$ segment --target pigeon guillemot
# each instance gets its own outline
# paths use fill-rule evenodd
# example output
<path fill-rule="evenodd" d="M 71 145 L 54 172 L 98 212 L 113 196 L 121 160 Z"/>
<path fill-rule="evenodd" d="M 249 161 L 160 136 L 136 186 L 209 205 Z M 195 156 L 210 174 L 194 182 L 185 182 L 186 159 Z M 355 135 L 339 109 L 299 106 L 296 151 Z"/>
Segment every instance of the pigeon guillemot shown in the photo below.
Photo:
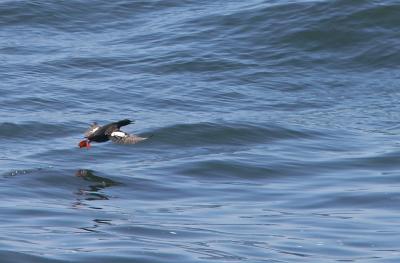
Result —
<path fill-rule="evenodd" d="M 85 133 L 85 139 L 79 143 L 79 147 L 81 148 L 85 147 L 89 149 L 90 147 L 90 142 L 105 142 L 110 140 L 113 142 L 121 144 L 134 144 L 144 140 L 148 138 L 141 137 L 134 135 L 129 134 L 120 130 L 120 127 L 128 125 L 132 123 L 132 121 L 128 119 L 125 119 L 120 121 L 111 123 L 103 126 L 98 125 L 97 123 L 93 123 Z"/>

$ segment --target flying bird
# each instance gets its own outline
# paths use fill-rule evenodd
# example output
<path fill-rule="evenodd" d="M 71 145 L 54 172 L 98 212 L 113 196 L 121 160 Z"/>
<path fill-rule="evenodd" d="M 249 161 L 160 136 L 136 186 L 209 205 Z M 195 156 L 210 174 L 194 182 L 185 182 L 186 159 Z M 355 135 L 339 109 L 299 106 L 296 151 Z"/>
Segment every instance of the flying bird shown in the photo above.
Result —
<path fill-rule="evenodd" d="M 115 143 L 124 144 L 134 144 L 147 139 L 148 138 L 141 137 L 131 134 L 125 132 L 120 130 L 121 127 L 128 125 L 132 123 L 132 121 L 128 119 L 124 119 L 117 122 L 110 123 L 106 125 L 102 126 L 98 125 L 95 121 L 84 134 L 86 139 L 79 142 L 79 147 L 81 148 L 85 147 L 89 149 L 91 142 L 105 142 L 110 140 Z"/>

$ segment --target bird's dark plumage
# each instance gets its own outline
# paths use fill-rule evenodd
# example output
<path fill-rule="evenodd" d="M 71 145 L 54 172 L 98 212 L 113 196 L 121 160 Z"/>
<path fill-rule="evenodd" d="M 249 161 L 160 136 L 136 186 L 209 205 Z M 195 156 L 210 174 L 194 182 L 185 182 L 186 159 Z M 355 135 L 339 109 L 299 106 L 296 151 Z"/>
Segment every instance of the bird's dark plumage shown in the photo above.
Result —
<path fill-rule="evenodd" d="M 135 135 L 131 135 L 127 133 L 120 130 L 121 127 L 128 125 L 132 123 L 132 121 L 128 119 L 124 119 L 117 122 L 115 122 L 102 126 L 98 125 L 97 123 L 93 123 L 85 133 L 85 138 L 87 138 L 86 142 L 81 145 L 82 141 L 79 146 L 82 147 L 90 147 L 90 142 L 105 142 L 110 140 L 116 143 L 123 144 L 133 144 L 144 140 L 148 138 L 140 137 Z"/>
<path fill-rule="evenodd" d="M 128 125 L 132 123 L 132 121 L 128 119 L 126 119 L 116 122 L 118 128 L 120 128 L 120 127 Z"/>

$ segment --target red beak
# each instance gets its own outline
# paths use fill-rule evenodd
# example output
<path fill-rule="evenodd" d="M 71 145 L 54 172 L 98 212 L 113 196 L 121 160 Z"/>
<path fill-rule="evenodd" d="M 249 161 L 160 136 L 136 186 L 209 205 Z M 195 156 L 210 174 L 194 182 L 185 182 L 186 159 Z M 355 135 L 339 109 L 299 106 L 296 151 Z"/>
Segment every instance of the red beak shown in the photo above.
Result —
<path fill-rule="evenodd" d="M 79 142 L 78 146 L 81 148 L 85 147 L 90 148 L 90 142 L 89 144 L 88 140 L 84 140 L 80 142 Z"/>

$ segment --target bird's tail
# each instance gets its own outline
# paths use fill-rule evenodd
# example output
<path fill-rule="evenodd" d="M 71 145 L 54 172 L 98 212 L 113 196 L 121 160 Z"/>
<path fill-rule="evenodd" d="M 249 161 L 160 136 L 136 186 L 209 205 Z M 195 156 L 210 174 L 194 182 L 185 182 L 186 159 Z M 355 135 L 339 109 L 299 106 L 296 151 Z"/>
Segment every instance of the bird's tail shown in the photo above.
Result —
<path fill-rule="evenodd" d="M 134 122 L 135 121 L 132 121 L 128 119 L 123 119 L 125 120 L 121 120 L 117 122 L 118 129 L 119 127 L 120 129 L 120 127 L 128 125 Z"/>

